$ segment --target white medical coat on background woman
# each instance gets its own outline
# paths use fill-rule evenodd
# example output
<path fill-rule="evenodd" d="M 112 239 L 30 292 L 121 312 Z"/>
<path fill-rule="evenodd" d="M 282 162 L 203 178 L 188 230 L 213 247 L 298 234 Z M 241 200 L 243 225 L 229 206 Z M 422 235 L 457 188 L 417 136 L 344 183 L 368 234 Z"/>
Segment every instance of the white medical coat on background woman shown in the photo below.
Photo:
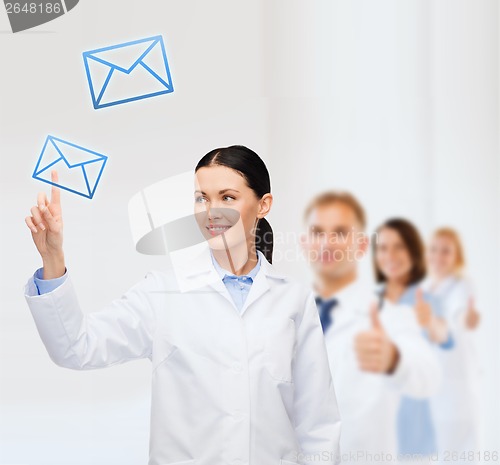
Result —
<path fill-rule="evenodd" d="M 460 461 L 465 457 L 469 461 L 469 451 L 478 451 L 479 405 L 479 382 L 480 370 L 473 337 L 473 332 L 466 328 L 465 320 L 468 303 L 472 295 L 472 289 L 470 283 L 464 278 L 450 276 L 434 287 L 428 278 L 423 284 L 423 288 L 439 299 L 443 312 L 443 316 L 446 320 L 453 335 L 454 345 L 452 349 L 447 351 L 436 351 L 443 370 L 443 383 L 437 395 L 431 399 L 432 414 L 434 419 L 438 449 L 441 463 L 445 463 L 451 460 Z"/>

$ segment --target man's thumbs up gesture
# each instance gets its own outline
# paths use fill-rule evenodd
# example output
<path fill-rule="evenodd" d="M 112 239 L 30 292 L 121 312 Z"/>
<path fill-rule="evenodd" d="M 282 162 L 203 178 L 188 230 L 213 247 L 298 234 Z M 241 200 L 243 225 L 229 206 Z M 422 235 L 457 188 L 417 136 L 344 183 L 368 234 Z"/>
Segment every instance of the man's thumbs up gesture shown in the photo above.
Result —
<path fill-rule="evenodd" d="M 474 300 L 471 296 L 468 303 L 468 306 L 465 318 L 465 322 L 467 329 L 473 330 L 476 329 L 479 324 L 480 320 L 480 316 L 479 312 L 478 312 L 475 307 Z"/>
<path fill-rule="evenodd" d="M 370 308 L 371 328 L 358 334 L 355 339 L 355 349 L 357 356 L 359 366 L 361 370 L 377 373 L 392 373 L 396 368 L 399 358 L 399 353 L 397 348 L 388 337 L 380 321 L 377 304 L 373 303 Z"/>

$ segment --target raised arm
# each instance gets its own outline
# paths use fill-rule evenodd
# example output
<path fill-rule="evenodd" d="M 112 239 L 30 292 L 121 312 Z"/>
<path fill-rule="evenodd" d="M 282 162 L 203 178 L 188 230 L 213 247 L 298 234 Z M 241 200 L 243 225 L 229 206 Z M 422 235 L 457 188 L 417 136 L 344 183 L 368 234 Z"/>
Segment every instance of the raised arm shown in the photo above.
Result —
<path fill-rule="evenodd" d="M 151 357 L 153 336 L 155 326 L 154 299 L 164 294 L 155 292 L 160 285 L 159 280 L 153 273 L 148 273 L 145 278 L 130 289 L 120 299 L 116 299 L 100 310 L 86 313 L 81 310 L 69 273 L 66 280 L 53 291 L 42 295 L 38 295 L 33 280 L 28 281 L 25 290 L 25 297 L 42 340 L 52 360 L 59 366 L 80 370 L 101 368 L 136 359 Z"/>
<path fill-rule="evenodd" d="M 50 203 L 44 193 L 39 193 L 37 205 L 31 208 L 31 216 L 26 218 L 26 223 L 31 231 L 34 242 L 42 258 L 43 266 L 28 282 L 25 288 L 25 297 L 42 340 L 52 360 L 60 366 L 78 370 L 100 368 L 139 358 L 150 357 L 152 352 L 152 342 L 155 323 L 154 311 L 156 298 L 161 294 L 155 292 L 161 285 L 155 274 L 150 273 L 141 281 L 124 294 L 120 299 L 116 299 L 100 311 L 85 313 L 81 309 L 69 274 L 64 264 L 62 214 L 59 188 L 53 185 Z M 40 293 L 34 279 L 58 282 L 56 286 L 48 287 Z M 57 183 L 57 173 L 52 171 L 52 181 Z"/>

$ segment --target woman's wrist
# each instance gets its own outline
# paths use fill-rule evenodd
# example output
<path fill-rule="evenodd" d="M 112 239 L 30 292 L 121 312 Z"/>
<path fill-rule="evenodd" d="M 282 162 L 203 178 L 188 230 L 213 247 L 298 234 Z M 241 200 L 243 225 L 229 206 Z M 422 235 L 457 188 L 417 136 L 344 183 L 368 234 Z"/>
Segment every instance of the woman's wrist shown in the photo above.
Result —
<path fill-rule="evenodd" d="M 66 271 L 65 263 L 64 259 L 64 255 L 62 252 L 56 256 L 46 257 L 42 257 L 43 263 L 43 279 L 53 279 L 58 278 L 64 275 Z"/>

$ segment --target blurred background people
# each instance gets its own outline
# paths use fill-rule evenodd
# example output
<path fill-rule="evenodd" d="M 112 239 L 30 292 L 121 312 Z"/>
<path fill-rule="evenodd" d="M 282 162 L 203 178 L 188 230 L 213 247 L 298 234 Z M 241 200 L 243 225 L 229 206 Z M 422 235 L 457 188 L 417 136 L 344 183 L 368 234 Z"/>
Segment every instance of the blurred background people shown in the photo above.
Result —
<path fill-rule="evenodd" d="M 427 340 L 428 344 L 435 343 L 444 350 L 450 350 L 453 346 L 453 339 L 437 299 L 423 292 L 420 285 L 426 274 L 425 253 L 424 244 L 418 231 L 414 225 L 405 219 L 395 218 L 387 221 L 377 228 L 373 248 L 373 256 L 376 281 L 380 284 L 379 292 L 383 306 L 388 302 L 409 305 L 413 307 L 422 330 L 421 335 L 422 341 Z M 437 452 L 436 434 L 429 399 L 418 399 L 413 396 L 405 396 L 402 400 L 399 409 L 397 422 L 398 434 L 398 449 L 400 454 L 429 456 Z"/>
<path fill-rule="evenodd" d="M 425 290 L 440 299 L 444 317 L 452 331 L 454 339 L 453 351 L 439 351 L 438 355 L 443 369 L 444 381 L 438 393 L 431 401 L 432 415 L 435 423 L 437 443 L 441 463 L 451 460 L 474 463 L 476 455 L 469 452 L 478 450 L 478 387 L 479 371 L 472 333 L 478 326 L 480 319 L 479 313 L 475 308 L 471 283 L 464 275 L 465 256 L 461 240 L 457 232 L 451 228 L 444 227 L 436 230 L 431 237 L 427 250 L 427 259 L 429 275 L 423 284 Z"/>
<path fill-rule="evenodd" d="M 438 362 L 430 346 L 424 338 L 412 308 L 387 302 L 382 311 L 378 311 L 378 302 L 371 283 L 363 284 L 358 278 L 358 261 L 362 259 L 369 246 L 369 237 L 365 234 L 366 220 L 365 213 L 359 202 L 350 193 L 330 191 L 319 195 L 311 201 L 305 212 L 306 233 L 302 237 L 303 247 L 314 274 L 314 288 L 342 422 L 341 446 L 342 463 L 386 463 L 396 458 L 397 448 L 396 419 L 402 393 L 417 398 L 424 398 L 436 392 L 440 378 Z"/>

